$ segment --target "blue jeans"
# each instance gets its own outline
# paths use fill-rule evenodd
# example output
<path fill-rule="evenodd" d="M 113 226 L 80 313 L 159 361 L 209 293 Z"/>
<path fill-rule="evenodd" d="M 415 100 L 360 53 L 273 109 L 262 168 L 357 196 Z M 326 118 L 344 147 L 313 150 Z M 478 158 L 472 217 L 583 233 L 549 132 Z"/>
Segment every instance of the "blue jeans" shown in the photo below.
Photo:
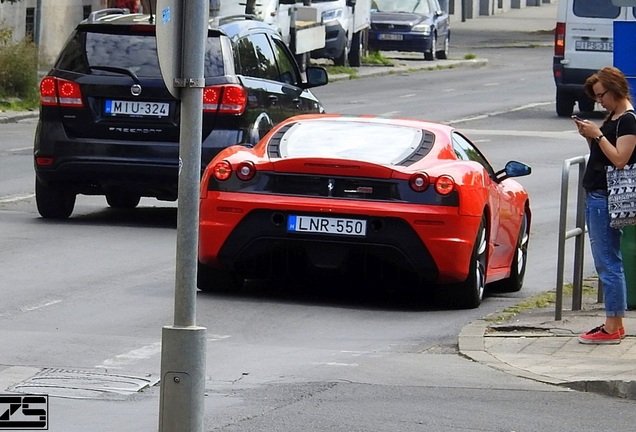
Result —
<path fill-rule="evenodd" d="M 596 191 L 588 191 L 586 199 L 586 219 L 593 258 L 596 270 L 604 291 L 606 317 L 624 317 L 627 308 L 626 299 L 626 285 L 620 248 L 621 230 L 610 227 L 607 200 L 607 195 Z"/>

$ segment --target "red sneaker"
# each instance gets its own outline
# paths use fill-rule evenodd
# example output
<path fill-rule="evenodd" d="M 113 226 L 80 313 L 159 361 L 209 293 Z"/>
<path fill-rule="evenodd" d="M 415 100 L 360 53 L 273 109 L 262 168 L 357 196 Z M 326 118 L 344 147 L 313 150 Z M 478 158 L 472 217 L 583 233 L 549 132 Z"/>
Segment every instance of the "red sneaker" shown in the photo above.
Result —
<path fill-rule="evenodd" d="M 588 332 L 583 334 L 578 337 L 579 342 L 585 344 L 619 344 L 621 341 L 621 332 L 620 330 L 614 333 L 610 334 L 605 331 L 602 325 L 598 327 L 593 329 Z"/>

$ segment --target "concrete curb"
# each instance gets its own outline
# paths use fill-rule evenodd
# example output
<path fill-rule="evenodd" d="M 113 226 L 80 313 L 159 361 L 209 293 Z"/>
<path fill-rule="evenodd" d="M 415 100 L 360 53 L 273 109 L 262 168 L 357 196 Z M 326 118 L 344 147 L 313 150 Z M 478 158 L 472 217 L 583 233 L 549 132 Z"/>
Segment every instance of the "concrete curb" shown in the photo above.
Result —
<path fill-rule="evenodd" d="M 536 374 L 502 361 L 489 353 L 485 347 L 484 338 L 491 324 L 483 320 L 477 320 L 463 327 L 458 337 L 459 353 L 465 357 L 498 370 L 523 378 L 578 391 L 594 393 L 617 398 L 636 400 L 636 381 L 626 380 L 565 380 L 545 375 Z"/>

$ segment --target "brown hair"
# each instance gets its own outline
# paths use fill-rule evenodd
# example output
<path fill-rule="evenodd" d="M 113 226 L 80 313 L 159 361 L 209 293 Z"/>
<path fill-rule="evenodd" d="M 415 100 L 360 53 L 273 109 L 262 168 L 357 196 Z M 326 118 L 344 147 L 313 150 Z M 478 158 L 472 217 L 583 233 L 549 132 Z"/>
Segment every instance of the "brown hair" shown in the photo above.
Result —
<path fill-rule="evenodd" d="M 602 83 L 604 88 L 613 95 L 615 99 L 626 99 L 631 102 L 628 83 L 624 74 L 618 69 L 618 68 L 611 66 L 603 68 L 588 78 L 587 79 L 584 85 L 584 90 L 587 96 L 596 101 L 596 96 L 593 89 L 593 86 L 598 83 Z"/>

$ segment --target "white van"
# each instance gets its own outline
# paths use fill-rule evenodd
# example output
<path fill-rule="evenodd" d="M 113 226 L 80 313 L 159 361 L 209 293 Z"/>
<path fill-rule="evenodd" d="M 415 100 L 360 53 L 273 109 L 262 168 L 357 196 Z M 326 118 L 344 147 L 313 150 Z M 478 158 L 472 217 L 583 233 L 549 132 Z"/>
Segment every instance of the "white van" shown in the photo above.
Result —
<path fill-rule="evenodd" d="M 559 0 L 557 12 L 557 22 L 555 34 L 553 73 L 556 86 L 556 109 L 558 116 L 566 117 L 572 115 L 575 102 L 578 102 L 579 112 L 594 112 L 595 102 L 587 97 L 583 91 L 583 85 L 588 77 L 603 67 L 613 65 L 613 22 L 617 20 L 622 21 L 636 21 L 636 8 L 615 6 L 611 0 Z"/>

